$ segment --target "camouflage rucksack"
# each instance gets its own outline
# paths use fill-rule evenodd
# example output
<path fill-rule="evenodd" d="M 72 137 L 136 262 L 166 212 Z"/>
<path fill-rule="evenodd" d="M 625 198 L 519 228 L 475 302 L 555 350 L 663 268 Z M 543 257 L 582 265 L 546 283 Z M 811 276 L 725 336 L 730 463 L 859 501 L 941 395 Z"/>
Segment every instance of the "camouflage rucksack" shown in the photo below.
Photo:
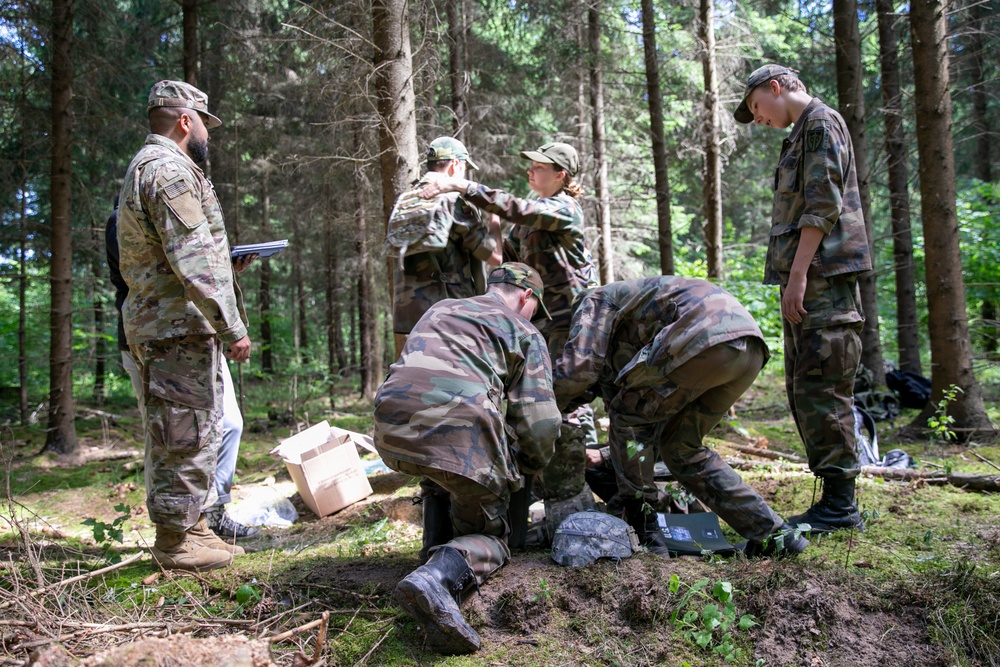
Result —
<path fill-rule="evenodd" d="M 594 510 L 588 510 L 569 515 L 557 528 L 552 543 L 551 558 L 557 563 L 563 566 L 580 567 L 591 563 L 601 558 L 611 558 L 617 560 L 630 557 L 639 549 L 639 543 L 634 529 L 620 518 Z"/>
<path fill-rule="evenodd" d="M 408 255 L 442 250 L 447 246 L 454 217 L 449 209 L 453 204 L 453 199 L 443 195 L 439 195 L 431 199 L 422 199 L 419 194 L 423 186 L 423 182 L 419 187 L 401 194 L 395 203 L 388 222 L 386 240 L 387 255 L 401 260 Z"/>

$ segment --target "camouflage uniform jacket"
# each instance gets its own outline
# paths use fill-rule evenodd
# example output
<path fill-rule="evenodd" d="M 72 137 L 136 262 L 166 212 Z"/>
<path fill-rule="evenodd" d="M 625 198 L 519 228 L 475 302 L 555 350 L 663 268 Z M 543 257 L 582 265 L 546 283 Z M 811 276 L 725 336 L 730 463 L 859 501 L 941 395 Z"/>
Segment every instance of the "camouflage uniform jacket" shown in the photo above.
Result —
<path fill-rule="evenodd" d="M 846 125 L 841 115 L 814 97 L 803 111 L 790 134 L 783 142 L 779 163 L 774 176 L 774 194 L 770 238 L 765 267 L 764 284 L 786 284 L 798 245 L 800 228 L 813 226 L 823 231 L 825 236 L 813 261 L 814 269 L 823 277 L 861 273 L 872 269 L 869 246 L 862 211 L 852 144 Z"/>
<path fill-rule="evenodd" d="M 609 410 L 638 418 L 637 424 L 662 419 L 657 410 L 674 387 L 666 378 L 672 371 L 709 347 L 751 336 L 764 341 L 761 331 L 752 317 L 732 295 L 707 280 L 662 276 L 636 280 L 616 282 L 594 289 L 586 294 L 575 311 L 568 341 L 554 369 L 554 388 L 560 408 L 569 409 L 581 399 L 590 400 L 600 392 Z"/>
<path fill-rule="evenodd" d="M 495 236 L 489 233 L 489 227 L 479 210 L 471 206 L 457 193 L 446 193 L 438 196 L 451 200 L 452 222 L 448 245 L 439 252 L 424 252 L 405 256 L 402 271 L 397 260 L 393 262 L 394 283 L 393 296 L 393 324 L 395 333 L 408 333 L 430 305 L 447 298 L 465 298 L 484 293 L 486 276 L 485 263 L 495 250 L 497 243 Z M 431 182 L 431 177 L 427 174 L 413 186 L 417 189 Z"/>
<path fill-rule="evenodd" d="M 376 446 L 383 456 L 457 474 L 474 481 L 501 497 L 522 486 L 521 472 L 534 473 L 550 460 L 561 419 L 553 396 L 550 360 L 543 338 L 532 324 L 509 309 L 496 294 L 488 294 L 467 299 L 442 301 L 433 306 L 413 329 L 399 359 L 392 365 L 387 378 L 377 392 L 374 409 Z"/>
<path fill-rule="evenodd" d="M 512 239 L 522 261 L 538 271 L 544 285 L 544 301 L 552 317 L 551 327 L 558 327 L 562 319 L 568 323 L 570 313 L 569 308 L 576 294 L 588 287 L 598 285 L 595 266 L 590 252 L 585 243 L 583 209 L 576 200 L 564 192 L 542 199 L 522 199 L 505 192 L 488 188 L 474 182 L 467 190 L 465 198 L 475 205 L 516 224 Z"/>
<path fill-rule="evenodd" d="M 235 342 L 247 335 L 246 317 L 232 262 L 221 209 L 212 185 L 197 165 L 170 139 L 151 133 L 127 169 L 121 194 L 118 215 L 118 235 L 121 272 L 130 291 L 122 309 L 129 344 L 200 334 L 216 334 L 222 343 Z"/>

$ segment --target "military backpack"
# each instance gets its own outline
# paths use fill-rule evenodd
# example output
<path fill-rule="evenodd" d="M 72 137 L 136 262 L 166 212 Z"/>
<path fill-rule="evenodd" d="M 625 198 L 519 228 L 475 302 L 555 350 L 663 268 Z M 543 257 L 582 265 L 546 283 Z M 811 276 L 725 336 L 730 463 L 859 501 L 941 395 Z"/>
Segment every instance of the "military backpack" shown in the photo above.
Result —
<path fill-rule="evenodd" d="M 422 185 L 418 188 L 405 192 L 398 197 L 391 213 L 387 228 L 386 243 L 387 254 L 391 257 L 399 259 L 401 266 L 404 257 L 420 253 L 440 251 L 448 245 L 453 219 L 451 208 L 454 204 L 453 199 L 444 195 L 439 195 L 430 199 L 420 197 Z"/>

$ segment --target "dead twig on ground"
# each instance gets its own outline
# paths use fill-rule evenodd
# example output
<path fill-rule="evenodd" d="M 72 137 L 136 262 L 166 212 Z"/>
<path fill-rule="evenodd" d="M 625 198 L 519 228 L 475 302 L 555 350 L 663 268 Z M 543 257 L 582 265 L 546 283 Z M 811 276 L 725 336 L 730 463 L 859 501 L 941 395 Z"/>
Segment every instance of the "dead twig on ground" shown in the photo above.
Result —
<path fill-rule="evenodd" d="M 999 471 L 1000 471 L 1000 466 L 999 466 L 977 452 L 973 451 L 971 453 L 979 459 L 990 466 Z"/>
<path fill-rule="evenodd" d="M 368 660 L 371 656 L 388 637 L 394 628 L 389 627 L 382 636 L 372 647 L 353 667 L 361 667 L 366 664 Z"/>
<path fill-rule="evenodd" d="M 726 443 L 727 446 L 740 452 L 774 460 L 779 460 L 783 459 L 790 462 L 801 463 L 807 462 L 804 458 L 795 454 L 760 448 L 732 443 Z"/>

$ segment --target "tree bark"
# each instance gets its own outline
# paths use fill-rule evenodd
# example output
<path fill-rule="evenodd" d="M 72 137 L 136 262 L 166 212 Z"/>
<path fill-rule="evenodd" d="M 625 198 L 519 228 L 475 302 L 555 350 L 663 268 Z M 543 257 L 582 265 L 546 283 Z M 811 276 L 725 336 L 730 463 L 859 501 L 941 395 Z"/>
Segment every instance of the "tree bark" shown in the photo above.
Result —
<path fill-rule="evenodd" d="M 991 155 L 990 141 L 991 135 L 987 113 L 988 97 L 985 73 L 985 42 L 984 37 L 986 28 L 984 24 L 986 17 L 984 3 L 974 2 L 969 6 L 970 30 L 970 75 L 972 82 L 973 118 L 974 140 L 975 144 L 974 167 L 975 178 L 986 183 L 992 182 Z"/>
<path fill-rule="evenodd" d="M 588 7 L 590 92 L 592 133 L 596 172 L 595 183 L 595 195 L 598 201 L 600 238 L 599 251 L 600 278 L 603 285 L 614 281 L 613 260 L 611 242 L 610 199 L 608 189 L 608 175 L 605 134 L 603 87 L 603 69 L 601 61 L 601 41 L 600 2 L 596 0 Z"/>
<path fill-rule="evenodd" d="M 921 374 L 921 367 L 915 287 L 915 272 L 908 189 L 907 149 L 903 132 L 898 51 L 898 39 L 895 26 L 894 0 L 877 0 L 878 24 L 883 107 L 888 167 L 888 180 L 893 238 L 893 251 L 896 294 L 898 365 L 901 370 Z"/>
<path fill-rule="evenodd" d="M 414 92 L 412 82 L 412 62 L 410 46 L 409 22 L 407 14 L 408 0 L 372 0 L 374 54 L 374 74 L 379 122 L 380 164 L 381 169 L 383 206 L 383 222 L 387 223 L 395 200 L 417 176 L 418 160 Z"/>
<path fill-rule="evenodd" d="M 704 174 L 704 198 L 707 277 L 711 279 L 722 279 L 724 274 L 722 251 L 722 231 L 721 144 L 719 126 L 718 84 L 715 57 L 715 41 L 713 19 L 714 9 L 712 0 L 700 0 L 700 37 L 703 49 L 702 60 L 705 90 L 704 97 L 704 141 L 705 151 Z"/>
<path fill-rule="evenodd" d="M 92 265 L 94 292 L 92 297 L 94 316 L 94 342 L 95 376 L 93 390 L 93 399 L 98 406 L 103 405 L 106 395 L 106 368 L 107 346 L 105 332 L 105 314 L 104 309 L 105 297 L 101 289 L 103 282 L 103 259 L 99 250 L 104 244 L 104 230 L 102 225 L 96 224 L 91 227 L 93 247 L 95 251 Z"/>
<path fill-rule="evenodd" d="M 671 198 L 663 114 L 663 110 L 656 44 L 656 34 L 655 17 L 652 0 L 641 0 L 644 56 L 654 173 L 654 185 L 656 201 L 658 237 L 661 275 L 672 275 L 674 271 L 671 212 L 670 208 Z"/>
<path fill-rule="evenodd" d="M 464 0 L 445 0 L 447 14 L 449 54 L 449 77 L 451 85 L 451 90 L 453 121 L 453 131 L 454 137 L 467 144 L 466 131 L 468 124 L 465 99 L 465 87 L 466 77 L 464 59 L 465 26 L 463 22 L 464 10 Z"/>
<path fill-rule="evenodd" d="M 194 86 L 198 86 L 198 37 L 197 33 L 198 15 L 198 0 L 182 0 L 183 63 L 182 61 L 184 81 Z"/>
<path fill-rule="evenodd" d="M 27 426 L 29 417 L 28 396 L 28 379 L 27 324 L 27 262 L 26 258 L 28 233 L 27 228 L 27 193 L 26 189 L 27 181 L 26 158 L 22 157 L 22 168 L 25 168 L 25 174 L 20 190 L 20 228 L 19 251 L 19 273 L 18 296 L 19 305 L 18 348 L 19 400 L 20 421 L 22 426 Z"/>
<path fill-rule="evenodd" d="M 852 141 L 863 214 L 871 255 L 874 259 L 874 237 L 871 211 L 865 118 L 866 114 L 862 83 L 861 44 L 856 0 L 834 0 L 833 5 L 839 111 L 847 124 Z M 876 384 L 885 385 L 885 372 L 879 333 L 876 279 L 875 270 L 859 278 L 862 303 L 866 318 L 862 335 L 862 363 L 873 372 Z"/>
<path fill-rule="evenodd" d="M 922 218 L 925 243 L 925 259 L 932 375 L 932 399 L 917 421 L 925 418 L 952 384 L 964 391 L 959 399 L 948 404 L 948 414 L 955 418 L 954 428 L 991 429 L 984 407 L 980 386 L 974 376 L 959 244 L 959 230 L 957 221 L 951 102 L 949 91 L 948 56 L 945 16 L 948 4 L 941 0 L 912 0 L 910 18 L 914 74 L 914 86 Z"/>
<path fill-rule="evenodd" d="M 271 268 L 269 260 L 265 259 L 260 262 L 260 287 L 261 369 L 264 374 L 271 376 L 274 372 L 273 345 L 274 341 L 271 323 Z M 262 189 L 261 193 L 262 201 L 262 231 L 266 238 L 270 238 L 270 214 L 269 163 L 265 163 L 262 173 Z"/>
<path fill-rule="evenodd" d="M 73 0 L 52 0 L 52 82 L 51 86 L 52 112 L 50 201 L 51 205 L 51 257 L 50 270 L 51 292 L 50 317 L 51 340 L 50 355 L 50 380 L 48 426 L 44 450 L 61 454 L 74 453 L 78 444 L 75 428 L 75 408 L 73 400 L 72 347 L 72 154 L 73 113 L 72 106 Z"/>
<path fill-rule="evenodd" d="M 375 375 L 372 368 L 376 364 L 374 339 L 377 329 L 372 302 L 372 291 L 369 274 L 369 262 L 367 240 L 367 214 L 365 198 L 366 184 L 360 162 L 354 169 L 355 218 L 358 230 L 356 243 L 359 268 L 358 294 L 359 310 L 359 329 L 361 364 L 361 396 L 366 399 L 373 399 L 375 390 Z M 359 133 L 357 142 L 361 141 Z"/>

